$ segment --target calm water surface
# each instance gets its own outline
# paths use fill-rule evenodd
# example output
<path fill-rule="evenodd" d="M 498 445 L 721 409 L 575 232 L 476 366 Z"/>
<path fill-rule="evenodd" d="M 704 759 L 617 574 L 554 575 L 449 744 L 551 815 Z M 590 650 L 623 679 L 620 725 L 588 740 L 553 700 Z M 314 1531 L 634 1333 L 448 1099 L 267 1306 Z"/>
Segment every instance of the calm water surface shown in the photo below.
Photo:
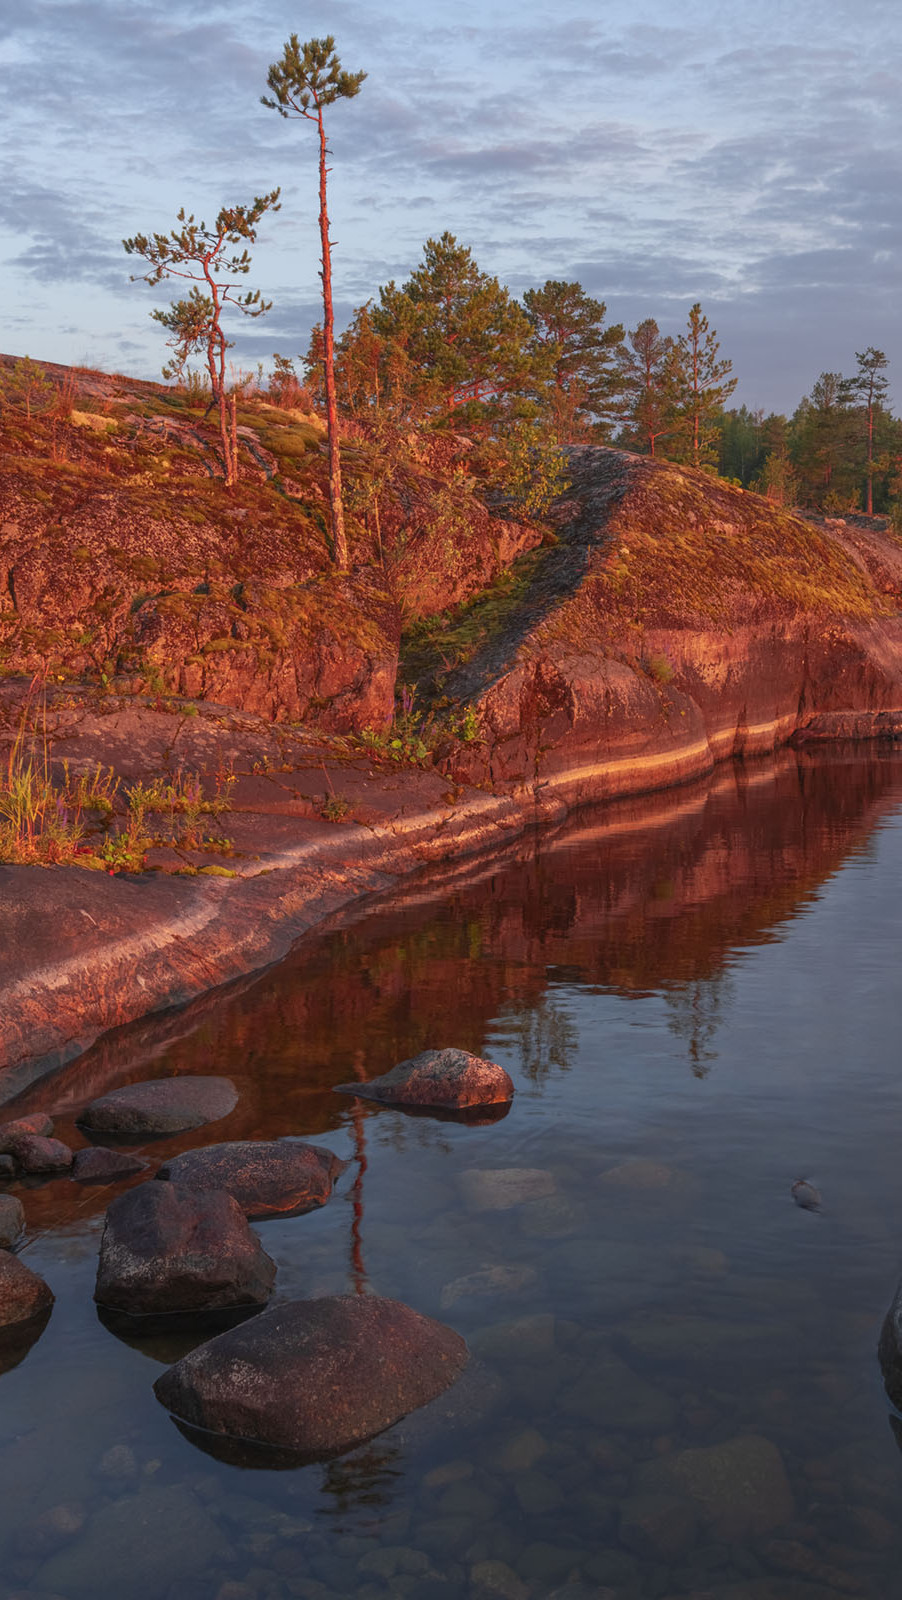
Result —
<path fill-rule="evenodd" d="M 874 1354 L 879 1327 L 902 1268 L 902 1093 L 899 910 L 902 885 L 902 757 L 860 747 L 720 771 L 711 783 L 601 810 L 448 883 L 438 899 L 416 884 L 400 899 L 360 914 L 254 982 L 106 1040 L 16 1107 L 50 1109 L 74 1145 L 76 1110 L 113 1082 L 184 1071 L 228 1073 L 242 1091 L 235 1113 L 210 1129 L 146 1147 L 154 1163 L 201 1141 L 304 1134 L 357 1161 L 322 1212 L 258 1224 L 284 1299 L 345 1291 L 360 1282 L 449 1322 L 469 1339 L 475 1362 L 457 1391 L 343 1459 L 287 1473 L 224 1466 L 183 1438 L 151 1393 L 155 1375 L 184 1348 L 159 1340 L 132 1348 L 99 1325 L 91 1298 L 106 1193 L 57 1182 L 23 1191 L 31 1237 L 24 1258 L 48 1279 L 58 1299 L 43 1337 L 0 1380 L 0 1593 L 78 1600 L 384 1600 L 715 1597 L 719 1600 L 891 1600 L 902 1595 L 902 1464 Z M 503 1062 L 518 1086 L 509 1116 L 474 1128 L 372 1108 L 359 1115 L 330 1087 L 358 1072 L 372 1076 L 429 1044 L 459 1044 Z M 506 1168 L 527 1169 L 521 1203 L 498 1210 L 491 1175 Z M 822 1215 L 796 1209 L 788 1185 L 803 1174 L 823 1191 Z"/>

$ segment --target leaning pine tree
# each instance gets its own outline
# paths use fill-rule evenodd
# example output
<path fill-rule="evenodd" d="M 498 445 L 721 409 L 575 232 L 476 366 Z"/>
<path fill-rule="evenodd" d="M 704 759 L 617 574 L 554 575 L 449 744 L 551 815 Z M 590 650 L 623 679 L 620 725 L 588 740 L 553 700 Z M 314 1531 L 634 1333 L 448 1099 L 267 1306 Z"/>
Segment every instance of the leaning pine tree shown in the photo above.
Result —
<path fill-rule="evenodd" d="M 339 99 L 356 97 L 366 76 L 365 72 L 351 73 L 343 71 L 335 50 L 335 38 L 312 39 L 301 45 L 296 34 L 291 35 L 280 60 L 270 67 L 267 80 L 273 98 L 262 96 L 262 103 L 286 118 L 301 117 L 316 124 L 319 137 L 319 217 L 321 240 L 321 272 L 323 295 L 323 361 L 329 457 L 330 495 L 334 557 L 339 570 L 348 566 L 348 553 L 344 525 L 334 365 L 334 327 L 331 272 L 331 245 L 327 204 L 327 159 L 329 154 L 324 125 L 324 109 Z"/>
<path fill-rule="evenodd" d="M 179 376 L 191 349 L 206 347 L 213 399 L 218 407 L 225 482 L 230 489 L 238 479 L 237 441 L 234 425 L 230 431 L 225 379 L 225 359 L 229 343 L 221 323 L 225 306 L 234 306 L 243 314 L 256 319 L 272 307 L 256 290 L 242 294 L 231 280 L 248 274 L 252 260 L 247 246 L 256 242 L 258 226 L 266 212 L 279 210 L 279 188 L 266 195 L 254 198 L 253 205 L 222 207 L 211 227 L 180 209 L 177 220 L 180 226 L 167 234 L 138 235 L 122 241 L 126 254 L 144 257 L 151 269 L 142 278 L 153 286 L 165 278 L 179 278 L 195 284 L 187 298 L 173 304 L 168 311 L 151 313 L 172 335 L 170 342 L 176 352 L 175 362 L 163 369 L 166 376 Z"/>

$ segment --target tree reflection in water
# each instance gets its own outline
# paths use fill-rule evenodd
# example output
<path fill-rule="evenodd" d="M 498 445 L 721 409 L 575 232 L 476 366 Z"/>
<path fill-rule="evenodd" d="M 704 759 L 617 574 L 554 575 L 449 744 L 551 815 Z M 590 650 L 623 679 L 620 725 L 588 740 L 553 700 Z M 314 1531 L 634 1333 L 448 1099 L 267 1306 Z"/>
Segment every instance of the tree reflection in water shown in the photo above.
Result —
<path fill-rule="evenodd" d="M 723 971 L 710 977 L 695 979 L 664 991 L 665 1002 L 671 1014 L 668 1019 L 668 1027 L 674 1035 L 687 1041 L 689 1061 L 693 1075 L 698 1078 L 707 1077 L 711 1065 L 717 1058 L 717 1051 L 712 1046 L 733 996 L 733 987 L 728 973 Z"/>

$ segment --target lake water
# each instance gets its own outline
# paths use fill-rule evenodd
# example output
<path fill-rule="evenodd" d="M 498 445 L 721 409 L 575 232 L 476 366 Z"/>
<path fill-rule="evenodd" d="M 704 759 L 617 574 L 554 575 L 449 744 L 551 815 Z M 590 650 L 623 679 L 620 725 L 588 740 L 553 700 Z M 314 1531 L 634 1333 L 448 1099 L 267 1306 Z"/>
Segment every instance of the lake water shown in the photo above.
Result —
<path fill-rule="evenodd" d="M 76 1110 L 112 1083 L 182 1071 L 228 1073 L 242 1092 L 228 1120 L 146 1148 L 154 1163 L 193 1145 L 254 1136 L 307 1135 L 353 1163 L 322 1211 L 256 1225 L 279 1269 L 277 1297 L 295 1298 L 367 1287 L 448 1322 L 468 1338 L 474 1358 L 454 1407 L 441 1401 L 336 1462 L 280 1473 L 221 1465 L 182 1436 L 151 1393 L 155 1376 L 182 1348 L 159 1339 L 132 1348 L 99 1324 L 91 1299 L 106 1192 L 57 1181 L 23 1191 L 31 1237 L 24 1256 L 58 1296 L 48 1327 L 26 1357 L 0 1377 L 0 1594 L 84 1600 L 490 1600 L 665 1600 L 827 1600 L 902 1597 L 902 1462 L 874 1351 L 902 1266 L 902 993 L 899 928 L 902 887 L 902 756 L 862 745 L 722 769 L 707 783 L 579 815 L 564 831 L 522 841 L 502 858 L 455 871 L 438 894 L 424 884 L 348 918 L 254 981 L 111 1037 L 16 1105 L 53 1111 L 59 1135 L 77 1145 Z M 487 1127 L 466 1126 L 370 1107 L 361 1114 L 331 1087 L 358 1073 L 373 1076 L 430 1044 L 458 1044 L 504 1063 L 518 1087 L 509 1116 Z M 500 1210 L 497 1180 L 465 1175 L 525 1168 L 523 1200 Z M 794 1206 L 789 1185 L 804 1175 L 824 1194 L 820 1214 Z"/>

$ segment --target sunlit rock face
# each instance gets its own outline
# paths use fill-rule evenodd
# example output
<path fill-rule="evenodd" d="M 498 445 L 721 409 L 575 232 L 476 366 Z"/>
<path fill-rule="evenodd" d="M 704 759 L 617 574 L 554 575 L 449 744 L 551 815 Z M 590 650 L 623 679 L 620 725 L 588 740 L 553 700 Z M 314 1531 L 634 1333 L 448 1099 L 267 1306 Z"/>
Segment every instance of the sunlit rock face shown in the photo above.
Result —
<path fill-rule="evenodd" d="M 223 1437 L 290 1452 L 306 1460 L 325 1459 L 371 1437 L 438 1396 L 460 1376 L 469 1358 L 465 1341 L 451 1329 L 397 1301 L 366 1295 L 348 1295 L 285 1303 L 195 1349 L 159 1378 L 154 1387 L 158 1398 L 182 1423 Z"/>
<path fill-rule="evenodd" d="M 661 786 L 702 773 L 726 756 L 763 754 L 792 737 L 859 736 L 902 731 L 902 546 L 891 532 L 844 522 L 811 522 L 692 469 L 588 446 L 571 452 L 572 486 L 558 545 L 545 551 L 519 601 L 483 639 L 467 663 L 442 677 L 442 691 L 477 708 L 480 737 L 446 755 L 450 775 L 511 787 L 537 785 L 543 798 L 590 799 Z M 454 639 L 442 638 L 444 653 L 451 654 Z"/>
<path fill-rule="evenodd" d="M 508 1103 L 514 1096 L 514 1085 L 508 1073 L 498 1064 L 453 1047 L 436 1050 L 427 1050 L 399 1064 L 388 1072 L 367 1082 L 349 1083 L 336 1086 L 340 1091 L 378 1102 L 422 1109 L 461 1110 Z"/>

